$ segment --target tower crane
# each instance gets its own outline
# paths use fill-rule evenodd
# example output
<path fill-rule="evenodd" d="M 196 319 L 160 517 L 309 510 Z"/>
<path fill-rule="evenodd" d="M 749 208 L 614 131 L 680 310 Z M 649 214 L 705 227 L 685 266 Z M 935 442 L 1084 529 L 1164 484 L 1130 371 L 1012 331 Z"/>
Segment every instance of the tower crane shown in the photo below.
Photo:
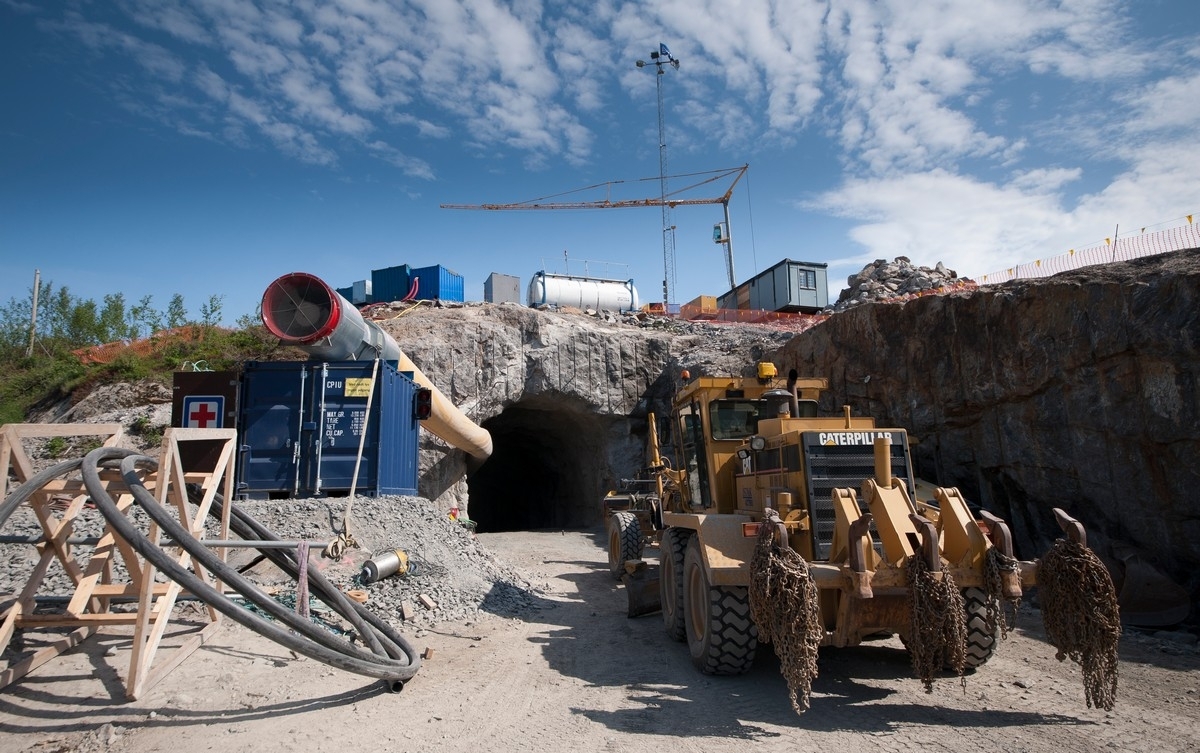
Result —
<path fill-rule="evenodd" d="M 662 183 L 660 177 L 638 179 L 634 181 L 609 181 L 557 194 L 511 203 L 459 204 L 440 204 L 442 209 L 502 211 L 578 209 L 606 209 L 687 206 L 721 204 L 724 212 L 724 233 L 715 232 L 713 240 L 725 246 L 726 268 L 730 289 L 736 287 L 733 257 L 732 232 L 729 211 L 729 202 L 735 186 L 748 170 L 749 164 L 738 167 L 670 176 L 671 179 L 697 179 L 693 183 L 658 197 L 614 200 L 611 195 L 613 186 L 653 181 Z M 685 198 L 684 195 L 696 189 L 731 178 L 728 188 L 720 196 L 700 198 Z M 563 201 L 562 197 L 604 188 L 604 199 L 589 201 Z"/>

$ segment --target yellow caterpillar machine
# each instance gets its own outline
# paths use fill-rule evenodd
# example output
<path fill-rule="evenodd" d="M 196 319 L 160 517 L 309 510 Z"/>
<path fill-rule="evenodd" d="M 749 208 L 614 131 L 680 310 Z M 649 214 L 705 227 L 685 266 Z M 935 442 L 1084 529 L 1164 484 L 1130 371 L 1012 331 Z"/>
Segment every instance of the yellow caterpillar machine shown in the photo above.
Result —
<path fill-rule="evenodd" d="M 828 384 L 823 378 L 777 380 L 773 364 L 760 363 L 755 378 L 700 378 L 686 382 L 675 396 L 671 418 L 678 468 L 670 468 L 659 456 L 657 431 L 650 425 L 650 458 L 655 487 L 640 495 L 609 495 L 609 567 L 627 586 L 630 616 L 660 609 L 668 635 L 687 644 L 694 664 L 706 674 L 737 674 L 749 670 L 760 642 L 774 642 L 798 712 L 806 707 L 818 646 L 848 647 L 880 635 L 899 635 L 913 656 L 914 668 L 927 685 L 945 666 L 960 672 L 986 663 L 1005 628 L 1001 600 L 1016 601 L 1046 568 L 1067 582 L 1058 615 L 1045 614 L 1048 634 L 1060 651 L 1084 665 L 1089 704 L 1111 708 L 1116 682 L 1116 641 L 1119 631 L 1111 579 L 1087 546 L 1083 527 L 1060 510 L 1054 511 L 1068 536 L 1040 561 L 1017 561 L 1005 522 L 985 512 L 975 517 L 957 488 L 932 488 L 914 478 L 905 429 L 877 427 L 873 418 L 852 416 L 848 405 L 840 415 L 818 416 L 818 397 Z M 643 545 L 659 539 L 659 572 L 640 557 Z"/>

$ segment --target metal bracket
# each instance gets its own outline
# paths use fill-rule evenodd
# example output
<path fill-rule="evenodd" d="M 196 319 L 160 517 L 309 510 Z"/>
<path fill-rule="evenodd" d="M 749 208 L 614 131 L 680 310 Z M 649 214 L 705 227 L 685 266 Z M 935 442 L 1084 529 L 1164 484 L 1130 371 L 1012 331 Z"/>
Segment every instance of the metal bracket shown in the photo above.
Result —
<path fill-rule="evenodd" d="M 930 572 L 940 573 L 942 571 L 941 560 L 938 543 L 938 536 L 933 522 L 921 516 L 914 514 L 910 514 L 909 518 L 917 529 L 921 539 L 921 553 Z"/>
<path fill-rule="evenodd" d="M 1086 532 L 1081 523 L 1068 515 L 1065 511 L 1060 508 L 1054 508 L 1053 512 L 1060 527 L 1068 537 L 1072 541 L 1081 545 L 1086 546 L 1087 542 Z"/>

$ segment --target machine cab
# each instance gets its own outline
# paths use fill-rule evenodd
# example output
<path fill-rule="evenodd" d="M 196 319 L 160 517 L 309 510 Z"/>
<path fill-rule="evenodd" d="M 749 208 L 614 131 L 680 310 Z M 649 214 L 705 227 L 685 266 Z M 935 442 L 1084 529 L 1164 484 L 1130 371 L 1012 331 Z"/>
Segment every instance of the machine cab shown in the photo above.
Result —
<path fill-rule="evenodd" d="M 828 385 L 825 379 L 806 379 L 799 386 L 792 378 L 790 390 L 776 380 L 773 364 L 760 364 L 757 378 L 726 378 L 700 377 L 690 381 L 681 389 L 676 398 L 674 429 L 680 456 L 679 469 L 686 472 L 686 482 L 680 485 L 684 511 L 732 513 L 737 507 L 733 477 L 738 460 L 737 451 L 747 440 L 775 422 L 791 418 L 816 416 L 818 393 Z"/>

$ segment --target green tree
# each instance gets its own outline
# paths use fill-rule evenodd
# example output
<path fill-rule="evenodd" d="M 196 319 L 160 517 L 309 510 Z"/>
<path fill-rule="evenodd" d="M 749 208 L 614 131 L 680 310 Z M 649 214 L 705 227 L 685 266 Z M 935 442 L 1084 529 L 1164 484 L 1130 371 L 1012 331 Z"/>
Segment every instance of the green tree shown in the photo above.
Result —
<path fill-rule="evenodd" d="M 97 336 L 101 342 L 111 342 L 128 338 L 133 328 L 127 317 L 125 301 L 123 293 L 106 294 L 103 299 L 103 306 L 99 312 L 97 320 Z"/>
<path fill-rule="evenodd" d="M 187 313 L 182 294 L 175 293 L 170 300 L 166 312 L 166 324 L 167 328 L 173 328 L 180 327 L 188 323 Z"/>
<path fill-rule="evenodd" d="M 44 328 L 39 325 L 39 332 L 44 331 L 47 336 L 54 339 L 69 340 L 71 324 L 73 317 L 74 302 L 68 288 L 64 286 L 55 291 L 48 282 L 45 296 L 40 299 L 44 302 L 40 305 L 39 318 L 40 322 L 44 319 Z"/>
<path fill-rule="evenodd" d="M 129 315 L 131 330 L 131 337 L 136 338 L 152 335 L 163 328 L 163 313 L 153 307 L 153 295 L 146 295 L 135 305 L 130 308 Z"/>
<path fill-rule="evenodd" d="M 98 314 L 98 306 L 94 300 L 89 299 L 77 303 L 67 309 L 67 325 L 66 338 L 70 344 L 77 346 L 101 344 L 104 340 Z"/>
<path fill-rule="evenodd" d="M 0 347 L 5 350 L 14 349 L 28 344 L 28 336 L 32 304 L 30 299 L 18 299 L 14 297 L 0 310 Z"/>
<path fill-rule="evenodd" d="M 214 326 L 221 321 L 222 309 L 223 295 L 212 294 L 209 298 L 207 302 L 201 305 L 200 311 L 201 315 L 201 324 L 208 326 Z"/>

